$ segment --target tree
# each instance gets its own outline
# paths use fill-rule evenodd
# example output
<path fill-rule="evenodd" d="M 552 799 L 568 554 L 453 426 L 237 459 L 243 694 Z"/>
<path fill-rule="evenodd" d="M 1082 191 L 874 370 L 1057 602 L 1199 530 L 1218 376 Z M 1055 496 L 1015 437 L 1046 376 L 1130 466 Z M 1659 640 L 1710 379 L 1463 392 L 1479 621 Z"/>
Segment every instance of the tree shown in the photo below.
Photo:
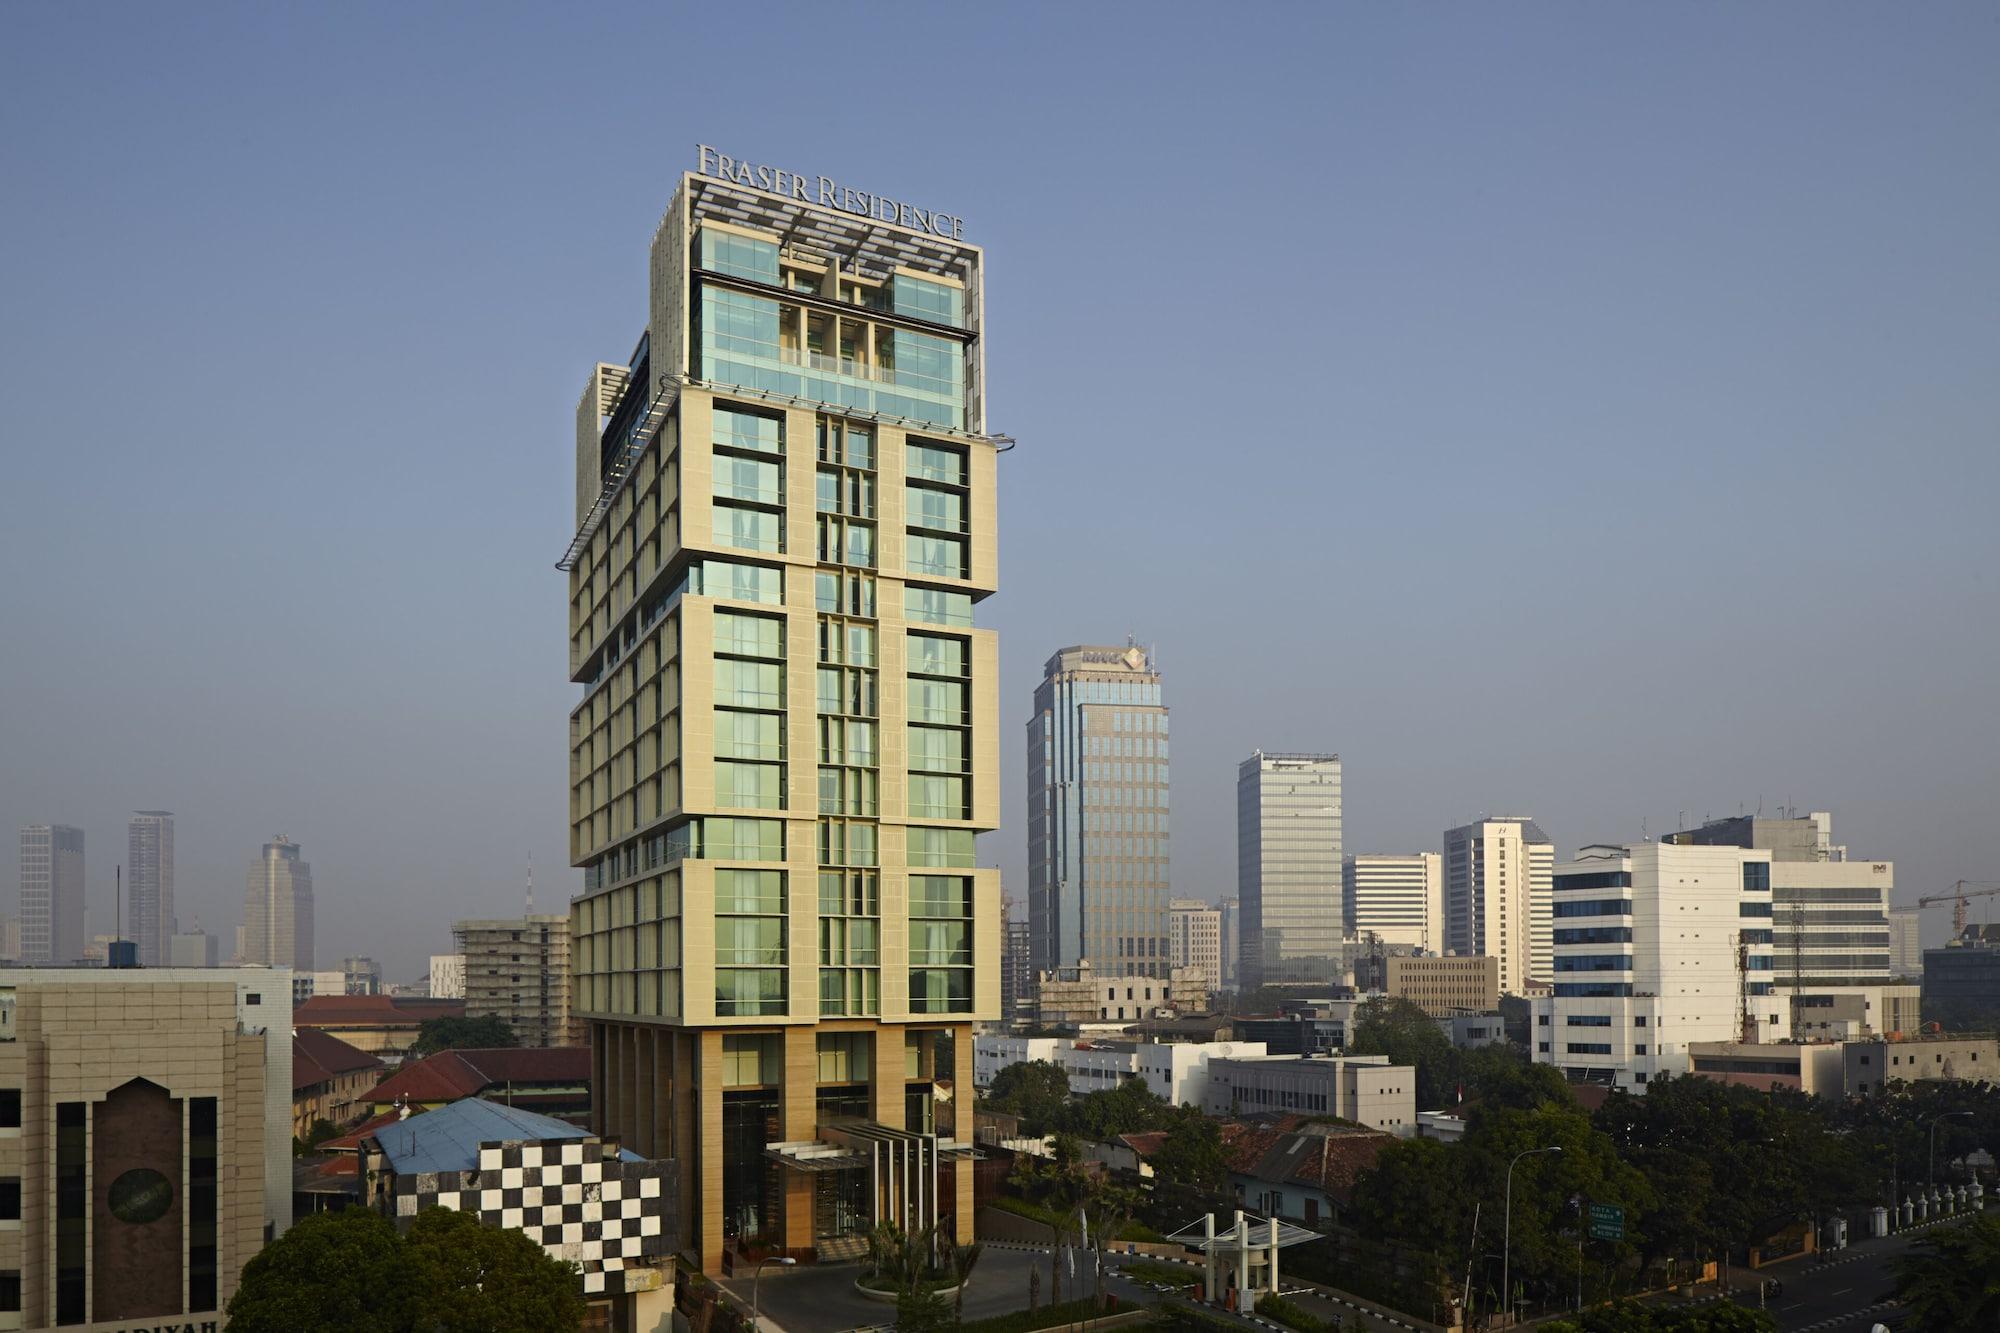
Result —
<path fill-rule="evenodd" d="M 359 1207 L 304 1217 L 250 1260 L 226 1309 L 230 1333 L 294 1333 L 300 1329 L 339 1328 L 345 1333 L 403 1333 L 410 1328 L 414 1311 L 408 1257 L 391 1222 Z"/>
<path fill-rule="evenodd" d="M 339 1135 L 339 1129 L 325 1118 L 315 1118 L 312 1123 L 304 1139 L 294 1139 L 294 1156 L 303 1156 L 311 1154 L 320 1144 Z"/>
<path fill-rule="evenodd" d="M 1023 1131 L 1031 1135 L 1045 1134 L 1056 1126 L 1069 1101 L 1069 1087 L 1066 1073 L 1051 1061 L 1035 1060 L 1009 1065 L 998 1072 L 984 1100 L 991 1109 L 1015 1115 L 1021 1119 Z"/>
<path fill-rule="evenodd" d="M 404 1240 L 417 1289 L 418 1327 L 443 1333 L 564 1333 L 579 1329 L 586 1309 L 576 1268 L 555 1258 L 517 1229 L 485 1226 L 472 1214 L 444 1208 L 429 1208 L 420 1213 Z"/>
<path fill-rule="evenodd" d="M 1416 1068 L 1416 1103 L 1419 1108 L 1436 1108 L 1456 1101 L 1457 1054 L 1436 1020 L 1414 1003 L 1404 998 L 1378 998 L 1367 1001 L 1356 1011 L 1354 1031 L 1346 1047 L 1351 1054 L 1385 1054 L 1393 1065 L 1408 1065 Z"/>
<path fill-rule="evenodd" d="M 956 1286 L 954 1305 L 955 1317 L 962 1322 L 963 1316 L 964 1290 L 983 1252 L 983 1243 L 975 1241 L 967 1244 L 953 1244 L 950 1249 L 949 1258 Z"/>
<path fill-rule="evenodd" d="M 314 1214 L 301 1220 L 251 1260 L 227 1309 L 230 1333 L 291 1333 L 303 1329 L 337 1328 L 348 1333 L 572 1333 L 581 1327 L 585 1306 L 575 1268 L 554 1259 L 518 1230 L 486 1227 L 470 1214 L 447 1209 L 426 1209 L 403 1237 L 387 1219 L 359 1207 L 340 1213 Z"/>
<path fill-rule="evenodd" d="M 507 1023 L 495 1015 L 476 1018 L 458 1017 L 440 1017 L 424 1020 L 409 1053 L 412 1058 L 420 1058 L 448 1049 L 485 1049 L 517 1046 L 517 1038 Z"/>
<path fill-rule="evenodd" d="M 1088 1138 L 1103 1140 L 1122 1134 L 1137 1133 L 1166 1128 L 1177 1116 L 1177 1108 L 1150 1090 L 1142 1079 L 1132 1076 L 1124 1079 L 1115 1087 L 1092 1092 L 1066 1107 L 1059 1116 L 1062 1128 Z"/>
<path fill-rule="evenodd" d="M 1917 1333 L 1943 1333 L 1947 1330 L 2000 1329 L 2000 1215 L 1988 1214 L 1929 1235 L 1897 1261 L 1898 1299 L 1913 1315 L 1911 1327 Z"/>
<path fill-rule="evenodd" d="M 894 1327 L 897 1333 L 942 1333 L 953 1328 L 957 1322 L 951 1304 L 939 1293 L 928 1288 L 901 1291 L 896 1302 L 896 1317 Z"/>
<path fill-rule="evenodd" d="M 1167 1184 L 1211 1195 L 1227 1193 L 1229 1183 L 1229 1165 L 1223 1150 L 1219 1127 L 1216 1121 L 1201 1115 L 1180 1116 L 1168 1130 L 1161 1146 L 1148 1159 L 1159 1179 Z"/>

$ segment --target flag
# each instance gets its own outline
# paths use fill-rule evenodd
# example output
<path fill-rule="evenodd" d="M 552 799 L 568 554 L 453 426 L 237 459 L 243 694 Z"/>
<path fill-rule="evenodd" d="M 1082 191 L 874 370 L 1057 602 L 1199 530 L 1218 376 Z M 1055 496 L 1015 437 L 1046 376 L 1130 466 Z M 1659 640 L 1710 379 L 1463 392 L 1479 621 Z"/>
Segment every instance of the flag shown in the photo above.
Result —
<path fill-rule="evenodd" d="M 1089 1228 L 1087 1210 L 1079 1208 L 1079 1216 L 1081 1220 L 1082 1244 L 1087 1251 L 1090 1247 Z"/>

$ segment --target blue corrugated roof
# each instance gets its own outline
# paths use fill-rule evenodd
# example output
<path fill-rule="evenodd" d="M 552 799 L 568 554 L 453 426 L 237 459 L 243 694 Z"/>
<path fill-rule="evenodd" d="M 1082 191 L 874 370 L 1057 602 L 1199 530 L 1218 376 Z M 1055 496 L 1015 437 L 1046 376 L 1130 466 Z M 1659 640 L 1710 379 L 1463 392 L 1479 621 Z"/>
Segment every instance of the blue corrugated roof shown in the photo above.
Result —
<path fill-rule="evenodd" d="M 414 1115 L 379 1129 L 374 1135 L 393 1170 L 399 1174 L 463 1171 L 477 1169 L 481 1143 L 586 1139 L 591 1134 L 562 1120 L 477 1098 L 466 1098 L 433 1111 Z M 645 1160 L 629 1150 L 621 1150 L 620 1159 L 631 1163 Z"/>

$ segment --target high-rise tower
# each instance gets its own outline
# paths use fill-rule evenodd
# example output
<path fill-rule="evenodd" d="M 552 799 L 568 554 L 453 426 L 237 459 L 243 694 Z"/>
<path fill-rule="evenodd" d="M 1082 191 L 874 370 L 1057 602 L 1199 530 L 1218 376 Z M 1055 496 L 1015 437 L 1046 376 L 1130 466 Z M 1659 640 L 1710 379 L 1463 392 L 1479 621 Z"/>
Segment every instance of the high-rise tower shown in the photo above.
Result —
<path fill-rule="evenodd" d="M 23 962 L 67 964 L 80 959 L 84 949 L 84 832 L 78 828 L 57 824 L 35 824 L 22 828 L 19 839 L 21 956 Z"/>
<path fill-rule="evenodd" d="M 1242 912 L 1239 965 L 1243 989 L 1254 990 L 1265 985 L 1340 982 L 1348 960 L 1343 945 L 1342 773 L 1339 755 L 1257 753 L 1241 762 L 1238 780 L 1238 893 Z"/>
<path fill-rule="evenodd" d="M 577 1012 L 591 1027 L 598 1127 L 640 1152 L 685 1163 L 684 1226 L 706 1271 L 719 1271 L 726 1246 L 809 1257 L 848 1253 L 878 1221 L 971 1236 L 971 1035 L 974 1021 L 999 1017 L 999 872 L 975 866 L 975 837 L 998 824 L 995 634 L 973 626 L 973 605 L 996 589 L 994 471 L 1005 438 L 985 433 L 982 255 L 953 216 L 703 149 L 653 238 L 649 325 L 628 362 L 592 370 L 577 414 L 577 533 L 568 552 L 571 671 L 583 695 L 571 715 L 571 855 L 585 882 L 572 908 Z"/>
<path fill-rule="evenodd" d="M 171 942 L 174 931 L 174 821 L 170 811 L 139 811 L 129 820 L 127 875 L 127 937 L 136 943 L 138 962 L 144 966 L 161 966 L 171 962 Z"/>
<path fill-rule="evenodd" d="M 1099 974 L 1169 977 L 1169 800 L 1168 711 L 1163 702 L 1160 676 L 1145 649 L 1073 645 L 1048 658 L 1027 729 L 1027 748 L 1030 927 L 1037 970 L 1072 968 L 1087 960 Z"/>
<path fill-rule="evenodd" d="M 1550 982 L 1554 967 L 1553 898 L 1554 845 L 1532 818 L 1491 817 L 1445 831 L 1443 838 L 1445 949 L 1499 959 L 1501 993 L 1523 996 L 1528 980 Z"/>
<path fill-rule="evenodd" d="M 283 835 L 264 845 L 258 860 L 249 870 L 246 890 L 241 963 L 292 968 L 298 971 L 312 971 L 314 952 L 314 907 L 310 866 L 300 858 L 300 848 Z"/>

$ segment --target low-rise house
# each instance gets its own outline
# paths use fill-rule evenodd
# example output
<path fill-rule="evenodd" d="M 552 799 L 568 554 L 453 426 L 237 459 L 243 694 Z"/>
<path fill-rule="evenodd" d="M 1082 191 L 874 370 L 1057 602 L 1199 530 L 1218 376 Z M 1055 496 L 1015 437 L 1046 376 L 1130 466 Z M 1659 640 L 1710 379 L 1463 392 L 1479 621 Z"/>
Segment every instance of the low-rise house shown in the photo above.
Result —
<path fill-rule="evenodd" d="M 381 995 L 312 995 L 293 1009 L 292 1030 L 322 1030 L 354 1047 L 373 1054 L 392 1064 L 400 1062 L 416 1041 L 423 1023 L 433 1018 L 465 1016 L 465 1001 Z"/>
<path fill-rule="evenodd" d="M 452 1049 L 404 1065 L 377 1084 L 366 1098 L 377 1115 L 399 1109 L 432 1110 L 475 1096 L 502 1105 L 527 1109 L 581 1126 L 588 1124 L 591 1106 L 591 1059 L 588 1047 Z"/>
<path fill-rule="evenodd" d="M 337 1128 L 345 1128 L 368 1114 L 367 1094 L 380 1080 L 386 1063 L 377 1056 L 355 1047 L 320 1029 L 295 1030 L 292 1037 L 293 1137 L 300 1140 L 308 1137 L 315 1122 L 323 1120 Z"/>
<path fill-rule="evenodd" d="M 1293 1113 L 1330 1116 L 1406 1137 L 1416 1134 L 1415 1068 L 1388 1064 L 1387 1056 L 1268 1056 L 1216 1059 L 1209 1063 L 1202 1109 L 1211 1115 L 1234 1116 Z"/>
<path fill-rule="evenodd" d="M 1238 1202 L 1263 1216 L 1294 1221 L 1313 1228 L 1332 1224 L 1351 1200 L 1355 1183 L 1396 1136 L 1360 1126 L 1289 1116 L 1266 1123 L 1246 1125 L 1224 1145 Z"/>

